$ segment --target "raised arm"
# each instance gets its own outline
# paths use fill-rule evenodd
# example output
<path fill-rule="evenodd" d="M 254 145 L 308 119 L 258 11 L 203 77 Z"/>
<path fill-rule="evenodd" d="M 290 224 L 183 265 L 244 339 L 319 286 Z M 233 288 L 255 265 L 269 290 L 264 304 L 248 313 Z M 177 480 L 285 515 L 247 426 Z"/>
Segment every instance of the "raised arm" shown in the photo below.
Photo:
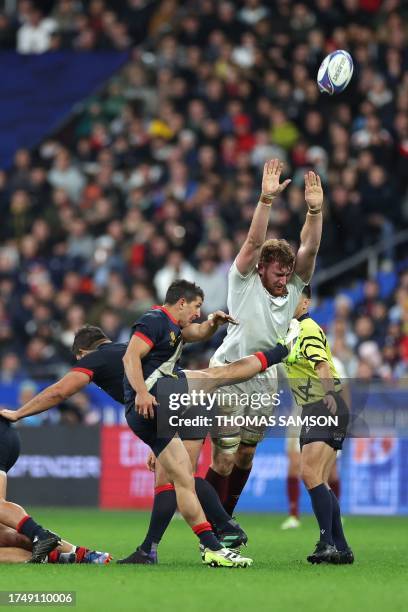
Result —
<path fill-rule="evenodd" d="M 217 311 L 209 315 L 208 320 L 200 324 L 193 323 L 189 325 L 182 330 L 182 334 L 184 342 L 192 342 L 205 341 L 209 339 L 213 336 L 220 326 L 226 323 L 230 323 L 234 325 L 238 325 L 238 322 L 231 316 L 221 311 Z"/>
<path fill-rule="evenodd" d="M 0 410 L 0 416 L 12 421 L 17 421 L 23 418 L 43 412 L 59 404 L 78 392 L 90 382 L 90 378 L 86 373 L 77 371 L 72 371 L 67 373 L 64 377 L 54 384 L 46 388 L 24 405 L 17 410 L 8 410 L 6 409 Z"/>
<path fill-rule="evenodd" d="M 295 272 L 305 283 L 309 283 L 314 271 L 316 259 L 320 244 L 322 231 L 322 216 L 323 194 L 320 177 L 310 170 L 305 176 L 305 198 L 308 208 L 306 219 L 300 234 L 300 246 L 296 257 Z"/>
<path fill-rule="evenodd" d="M 262 183 L 262 192 L 253 216 L 251 224 L 246 240 L 241 248 L 236 260 L 236 264 L 239 272 L 244 276 L 248 274 L 255 267 L 258 262 L 261 248 L 265 240 L 270 215 L 270 211 L 274 198 L 278 196 L 287 186 L 290 182 L 290 179 L 285 180 L 281 185 L 279 181 L 284 164 L 277 159 L 273 159 L 264 164 Z"/>
<path fill-rule="evenodd" d="M 149 393 L 144 380 L 142 365 L 141 361 L 150 351 L 152 346 L 148 343 L 149 339 L 144 340 L 137 335 L 133 335 L 129 343 L 123 359 L 125 373 L 130 384 L 136 393 L 135 404 L 137 412 L 146 418 L 154 418 L 154 410 L 153 406 L 158 404 L 155 397 Z"/>

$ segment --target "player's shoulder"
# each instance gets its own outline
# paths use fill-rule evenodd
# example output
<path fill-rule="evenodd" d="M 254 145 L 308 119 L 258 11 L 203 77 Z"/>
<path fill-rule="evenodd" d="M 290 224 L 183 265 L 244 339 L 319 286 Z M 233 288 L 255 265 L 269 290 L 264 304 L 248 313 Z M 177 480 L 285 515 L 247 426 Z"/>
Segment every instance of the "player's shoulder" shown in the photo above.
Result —
<path fill-rule="evenodd" d="M 100 366 L 103 361 L 102 357 L 97 350 L 93 350 L 93 351 L 85 355 L 76 361 L 74 365 L 70 369 L 74 371 L 88 370 L 94 373 L 96 368 Z"/>
<path fill-rule="evenodd" d="M 240 271 L 237 265 L 237 260 L 235 259 L 232 264 L 229 270 L 228 276 L 230 281 L 236 281 L 240 283 L 244 283 L 244 284 L 249 282 L 257 276 L 257 269 L 255 265 L 248 273 L 244 274 Z"/>
<path fill-rule="evenodd" d="M 145 325 L 162 326 L 167 320 L 166 316 L 159 307 L 153 307 L 147 311 L 136 320 L 134 325 Z"/>
<path fill-rule="evenodd" d="M 320 326 L 313 318 L 309 316 L 301 320 L 300 324 L 302 335 L 311 335 L 320 336 L 321 338 L 325 338 L 324 332 Z"/>
<path fill-rule="evenodd" d="M 297 272 L 293 272 L 290 279 L 288 283 L 288 290 L 294 290 L 300 293 L 302 291 L 306 284 L 296 273 Z"/>
<path fill-rule="evenodd" d="M 114 354 L 112 353 L 118 354 L 125 353 L 127 348 L 127 343 L 111 342 L 110 342 L 103 345 L 97 349 L 98 350 L 93 352 L 95 353 L 99 353 L 102 357 L 107 354 Z"/>

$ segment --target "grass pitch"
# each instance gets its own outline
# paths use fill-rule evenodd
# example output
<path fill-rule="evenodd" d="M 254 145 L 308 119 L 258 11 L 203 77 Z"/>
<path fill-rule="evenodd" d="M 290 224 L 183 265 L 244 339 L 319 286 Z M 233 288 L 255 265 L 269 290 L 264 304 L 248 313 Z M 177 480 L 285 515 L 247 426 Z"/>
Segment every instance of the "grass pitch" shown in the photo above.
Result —
<path fill-rule="evenodd" d="M 55 565 L 0 565 L 0 590 L 33 591 L 76 591 L 76 609 L 85 611 L 134 610 L 144 612 L 202 611 L 209 612 L 256 612 L 265 610 L 311 612 L 378 612 L 402 612 L 408 610 L 408 518 L 346 517 L 345 530 L 356 556 L 356 563 L 352 566 L 310 566 L 305 559 L 312 550 L 317 538 L 317 530 L 312 516 L 303 517 L 301 529 L 282 532 L 279 527 L 283 517 L 278 515 L 254 514 L 237 516 L 251 539 L 245 553 L 254 558 L 254 567 L 246 569 L 213 569 L 202 566 L 195 538 L 183 520 L 173 520 L 159 550 L 159 566 L 124 566 L 112 564 L 107 566 Z M 116 559 L 130 553 L 142 539 L 148 522 L 148 514 L 136 512 L 111 512 L 91 510 L 45 509 L 30 509 L 36 519 L 71 542 L 111 552 Z M 50 610 L 63 608 L 46 606 Z"/>

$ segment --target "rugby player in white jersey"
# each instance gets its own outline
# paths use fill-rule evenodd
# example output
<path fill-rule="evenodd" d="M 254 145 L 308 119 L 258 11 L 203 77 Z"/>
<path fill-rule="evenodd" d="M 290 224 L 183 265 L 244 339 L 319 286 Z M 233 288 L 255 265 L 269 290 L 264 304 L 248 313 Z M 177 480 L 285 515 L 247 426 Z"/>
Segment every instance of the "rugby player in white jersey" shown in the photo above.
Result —
<path fill-rule="evenodd" d="M 210 367 L 234 361 L 263 348 L 274 346 L 287 332 L 303 288 L 311 280 L 321 239 L 323 193 L 320 177 L 311 171 L 305 174 L 305 198 L 308 210 L 300 236 L 300 245 L 296 255 L 287 241 L 279 239 L 266 240 L 267 229 L 273 202 L 290 183 L 290 179 L 280 182 L 283 165 L 277 158 L 264 164 L 261 195 L 256 207 L 247 237 L 229 271 L 228 304 L 229 312 L 240 322 L 240 326 L 229 325 L 227 335 L 210 362 Z M 264 435 L 264 427 L 248 426 L 223 429 L 218 437 L 213 439 L 213 459 L 206 478 L 216 489 L 228 513 L 232 513 L 249 476 L 257 444 L 261 441 Z M 231 398 L 222 402 L 221 413 L 231 415 L 270 415 L 275 407 L 273 396 L 277 390 L 277 366 L 272 366 L 248 382 L 222 388 Z M 250 401 L 244 406 L 240 400 L 234 402 L 234 397 L 249 397 Z M 263 405 L 259 407 L 259 393 L 263 394 Z M 270 401 L 264 401 L 268 394 Z"/>

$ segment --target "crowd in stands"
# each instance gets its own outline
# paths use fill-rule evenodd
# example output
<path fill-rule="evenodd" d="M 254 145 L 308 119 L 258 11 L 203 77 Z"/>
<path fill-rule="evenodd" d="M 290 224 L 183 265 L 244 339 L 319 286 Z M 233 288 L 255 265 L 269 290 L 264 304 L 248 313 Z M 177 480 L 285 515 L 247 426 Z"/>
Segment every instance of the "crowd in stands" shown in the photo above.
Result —
<path fill-rule="evenodd" d="M 254 0 L 196 0 L 151 2 L 140 0 L 78 2 L 74 0 L 37 3 L 20 0 L 17 13 L 0 15 L 0 47 L 25 53 L 71 49 L 81 51 L 129 49 L 129 61 L 101 93 L 91 98 L 63 132 L 47 137 L 36 151 L 17 150 L 12 167 L 0 172 L 0 204 L 3 222 L 0 227 L 0 344 L 1 380 L 51 378 L 64 372 L 70 363 L 70 348 L 75 330 L 86 322 L 100 325 L 113 340 L 127 341 L 130 324 L 154 303 L 162 301 L 167 286 L 176 276 L 196 281 L 205 291 L 204 315 L 226 305 L 227 271 L 245 237 L 259 195 L 263 161 L 274 156 L 282 159 L 293 182 L 271 210 L 269 237 L 285 237 L 296 247 L 305 213 L 303 175 L 311 167 L 321 175 L 325 191 L 324 231 L 317 269 L 325 268 L 358 252 L 363 247 L 384 239 L 386 264 L 392 269 L 401 253 L 392 247 L 393 236 L 408 225 L 408 7 L 398 0 L 313 0 L 303 2 Z M 364 300 L 355 310 L 338 291 L 335 318 L 326 331 L 349 376 L 389 382 L 408 373 L 408 272 L 402 272 L 395 293 L 386 301 L 379 298 L 377 281 L 367 281 Z M 345 93 L 333 98 L 319 93 L 314 77 L 322 58 L 337 47 L 349 50 L 355 61 L 355 75 Z M 187 353 L 191 364 L 204 365 L 209 352 Z"/>
<path fill-rule="evenodd" d="M 151 21 L 151 31 L 153 35 L 157 24 L 171 16 L 176 3 L 170 2 L 168 6 L 157 12 L 156 20 L 150 20 L 160 4 L 157 0 L 92 0 L 88 1 L 74 0 L 17 0 L 16 12 L 3 11 L 0 15 L 0 49 L 9 49 L 14 46 L 18 52 L 25 54 L 72 49 L 78 51 L 126 50 L 141 42 L 146 35 L 146 27 Z"/>

